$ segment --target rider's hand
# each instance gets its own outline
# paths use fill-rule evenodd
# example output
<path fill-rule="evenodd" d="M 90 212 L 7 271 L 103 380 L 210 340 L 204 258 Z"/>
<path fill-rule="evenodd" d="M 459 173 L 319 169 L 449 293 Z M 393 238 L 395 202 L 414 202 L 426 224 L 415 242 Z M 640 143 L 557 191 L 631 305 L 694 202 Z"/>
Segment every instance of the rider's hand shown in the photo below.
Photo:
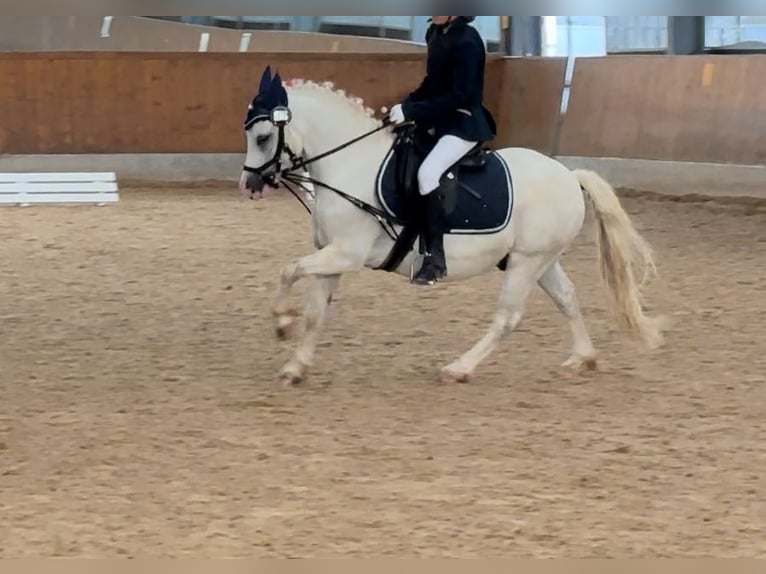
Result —
<path fill-rule="evenodd" d="M 397 124 L 405 122 L 406 120 L 401 104 L 396 104 L 398 105 L 393 106 L 389 114 L 389 118 L 392 123 Z"/>

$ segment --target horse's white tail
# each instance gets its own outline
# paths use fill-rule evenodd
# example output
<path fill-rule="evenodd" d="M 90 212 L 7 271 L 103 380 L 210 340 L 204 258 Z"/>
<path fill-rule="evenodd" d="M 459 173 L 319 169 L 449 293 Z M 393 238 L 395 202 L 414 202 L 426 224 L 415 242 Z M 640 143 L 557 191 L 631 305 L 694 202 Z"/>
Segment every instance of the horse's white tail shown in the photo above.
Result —
<path fill-rule="evenodd" d="M 596 173 L 588 170 L 574 170 L 587 199 L 593 208 L 596 216 L 599 254 L 599 271 L 611 297 L 612 308 L 621 326 L 652 349 L 660 346 L 663 341 L 662 332 L 666 319 L 647 316 L 643 310 L 640 288 L 656 271 L 651 247 L 635 228 L 611 185 Z M 634 267 L 641 271 L 641 283 L 636 282 Z"/>

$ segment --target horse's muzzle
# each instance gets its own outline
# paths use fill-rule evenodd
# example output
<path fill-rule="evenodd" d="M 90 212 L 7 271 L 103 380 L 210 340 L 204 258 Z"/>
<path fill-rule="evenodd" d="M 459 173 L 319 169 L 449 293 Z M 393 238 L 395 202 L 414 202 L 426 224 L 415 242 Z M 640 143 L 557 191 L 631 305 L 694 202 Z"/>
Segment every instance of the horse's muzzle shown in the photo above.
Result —
<path fill-rule="evenodd" d="M 263 197 L 277 187 L 272 174 L 264 174 L 249 172 L 243 172 L 240 178 L 239 187 L 241 193 L 245 196 L 255 200 L 256 197 Z"/>
<path fill-rule="evenodd" d="M 260 174 L 252 173 L 248 176 L 246 184 L 249 189 L 255 192 L 261 192 L 266 184 L 265 178 L 263 178 Z"/>

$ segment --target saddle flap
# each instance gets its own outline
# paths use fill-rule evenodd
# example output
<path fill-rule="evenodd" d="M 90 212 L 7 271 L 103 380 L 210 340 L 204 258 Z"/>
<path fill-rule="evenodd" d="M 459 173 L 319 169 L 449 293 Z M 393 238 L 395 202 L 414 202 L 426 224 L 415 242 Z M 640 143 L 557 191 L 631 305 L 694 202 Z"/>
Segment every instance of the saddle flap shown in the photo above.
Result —
<path fill-rule="evenodd" d="M 416 200 L 419 192 L 417 178 L 418 170 L 422 162 L 422 158 L 411 132 L 404 132 L 397 138 L 392 149 L 397 193 L 402 201 L 409 206 L 412 206 Z"/>

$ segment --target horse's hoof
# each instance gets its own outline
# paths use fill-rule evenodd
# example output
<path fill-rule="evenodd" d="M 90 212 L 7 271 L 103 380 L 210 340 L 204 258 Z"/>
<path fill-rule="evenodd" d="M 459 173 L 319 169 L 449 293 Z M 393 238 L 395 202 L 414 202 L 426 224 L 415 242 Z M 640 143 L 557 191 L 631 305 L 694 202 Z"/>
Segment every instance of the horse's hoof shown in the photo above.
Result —
<path fill-rule="evenodd" d="M 277 326 L 275 330 L 276 337 L 279 342 L 285 342 L 289 341 L 292 337 L 292 326 L 281 327 L 283 326 Z"/>
<path fill-rule="evenodd" d="M 597 359 L 594 357 L 586 357 L 572 356 L 567 361 L 562 364 L 562 367 L 571 371 L 578 373 L 591 372 L 597 370 Z"/>
<path fill-rule="evenodd" d="M 441 370 L 439 378 L 442 384 L 466 384 L 470 382 L 470 374 L 457 372 L 447 368 Z"/>
<path fill-rule="evenodd" d="M 283 387 L 288 388 L 298 386 L 303 383 L 304 379 L 303 375 L 287 370 L 285 370 L 280 373 L 279 378 L 280 383 Z"/>
<path fill-rule="evenodd" d="M 282 316 L 277 319 L 277 324 L 275 330 L 276 338 L 281 342 L 286 342 L 292 339 L 295 321 L 294 316 Z"/>
<path fill-rule="evenodd" d="M 300 316 L 300 312 L 294 308 L 283 308 L 277 307 L 272 313 L 276 324 L 275 327 L 275 335 L 280 342 L 286 342 L 293 338 L 295 322 Z"/>

